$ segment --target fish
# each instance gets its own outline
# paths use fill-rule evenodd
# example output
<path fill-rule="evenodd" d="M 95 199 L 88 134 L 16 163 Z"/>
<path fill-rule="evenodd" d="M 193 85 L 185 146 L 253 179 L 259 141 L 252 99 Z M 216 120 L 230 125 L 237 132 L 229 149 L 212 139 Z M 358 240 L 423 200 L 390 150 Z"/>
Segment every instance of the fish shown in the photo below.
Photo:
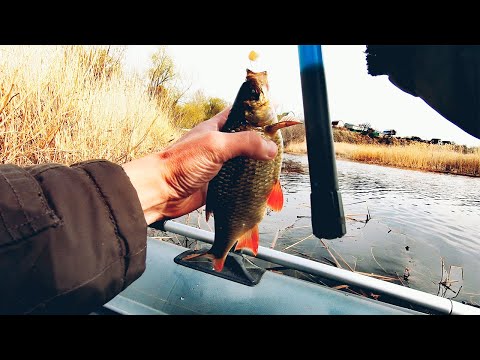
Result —
<path fill-rule="evenodd" d="M 256 160 L 243 156 L 239 156 L 225 162 L 219 172 L 208 184 L 206 200 L 206 221 L 213 214 L 215 229 L 215 235 L 214 242 L 209 250 L 204 253 L 187 256 L 183 260 L 193 260 L 197 261 L 203 258 L 208 258 L 213 264 L 213 269 L 220 273 L 223 269 L 225 260 L 230 250 L 236 245 L 235 250 L 248 249 L 256 256 L 258 252 L 259 240 L 259 224 L 263 219 L 268 209 L 279 212 L 283 207 L 283 193 L 280 183 L 280 176 L 283 154 L 283 139 L 279 129 L 303 123 L 291 120 L 279 121 L 273 104 L 270 99 L 267 71 L 257 72 L 247 69 L 246 78 L 240 88 L 224 125 L 220 131 L 229 133 L 245 131 L 255 131 L 263 137 L 274 141 L 279 149 L 273 160 Z"/>

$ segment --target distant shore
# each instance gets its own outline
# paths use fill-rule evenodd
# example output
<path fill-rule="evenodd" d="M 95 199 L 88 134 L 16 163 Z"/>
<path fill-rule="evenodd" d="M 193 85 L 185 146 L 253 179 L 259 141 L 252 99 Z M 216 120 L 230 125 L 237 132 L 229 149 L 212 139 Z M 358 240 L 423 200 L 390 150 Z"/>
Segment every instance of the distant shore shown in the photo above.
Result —
<path fill-rule="evenodd" d="M 373 164 L 409 169 L 443 173 L 476 177 L 480 177 L 480 148 L 459 151 L 463 147 L 452 145 L 440 145 L 420 143 L 414 142 L 406 144 L 392 144 L 388 145 L 379 143 L 354 143 L 335 141 L 334 146 L 337 158 Z M 285 152 L 292 154 L 307 154 L 306 140 L 298 141 L 291 139 L 285 142 Z"/>

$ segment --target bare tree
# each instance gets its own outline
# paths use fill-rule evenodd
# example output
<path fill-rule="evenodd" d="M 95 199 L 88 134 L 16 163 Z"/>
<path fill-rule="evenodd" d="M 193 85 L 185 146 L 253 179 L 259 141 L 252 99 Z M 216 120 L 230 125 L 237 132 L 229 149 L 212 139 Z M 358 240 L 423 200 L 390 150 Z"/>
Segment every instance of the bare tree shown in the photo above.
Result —
<path fill-rule="evenodd" d="M 163 45 L 158 47 L 158 49 L 151 57 L 152 65 L 148 72 L 149 77 L 148 92 L 150 96 L 158 99 L 162 98 L 164 101 L 168 101 L 172 106 L 176 106 L 179 101 L 187 92 L 191 88 L 191 83 L 187 83 L 177 72 L 173 60 L 167 50 L 167 46 Z"/>
<path fill-rule="evenodd" d="M 156 52 L 151 56 L 152 66 L 148 72 L 149 76 L 149 91 L 151 95 L 160 95 L 165 89 L 165 85 L 178 77 L 175 71 L 174 64 L 172 59 L 167 52 L 166 46 L 160 46 Z"/>

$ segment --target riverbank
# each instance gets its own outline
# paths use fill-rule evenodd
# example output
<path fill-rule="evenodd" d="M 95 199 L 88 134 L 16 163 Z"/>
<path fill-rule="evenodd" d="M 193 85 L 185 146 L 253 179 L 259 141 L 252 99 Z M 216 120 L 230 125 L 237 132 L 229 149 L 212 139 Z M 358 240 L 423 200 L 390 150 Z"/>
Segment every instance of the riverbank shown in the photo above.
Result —
<path fill-rule="evenodd" d="M 480 149 L 477 148 L 470 153 L 464 153 L 457 151 L 455 146 L 445 145 L 437 145 L 421 143 L 412 143 L 405 145 L 360 144 L 356 144 L 341 142 L 335 142 L 334 147 L 337 158 L 373 164 L 426 171 L 480 177 Z M 301 142 L 290 142 L 285 147 L 285 152 L 293 154 L 306 154 L 306 141 Z"/>

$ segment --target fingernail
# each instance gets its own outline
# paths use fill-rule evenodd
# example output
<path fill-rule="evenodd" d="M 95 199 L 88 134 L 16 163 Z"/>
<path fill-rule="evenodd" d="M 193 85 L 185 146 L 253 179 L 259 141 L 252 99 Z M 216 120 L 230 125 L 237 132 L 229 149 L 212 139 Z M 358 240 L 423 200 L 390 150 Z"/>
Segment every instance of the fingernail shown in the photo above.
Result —
<path fill-rule="evenodd" d="M 276 156 L 277 152 L 278 149 L 276 144 L 273 141 L 269 140 L 265 140 L 267 145 L 267 154 L 269 158 L 273 158 Z"/>

